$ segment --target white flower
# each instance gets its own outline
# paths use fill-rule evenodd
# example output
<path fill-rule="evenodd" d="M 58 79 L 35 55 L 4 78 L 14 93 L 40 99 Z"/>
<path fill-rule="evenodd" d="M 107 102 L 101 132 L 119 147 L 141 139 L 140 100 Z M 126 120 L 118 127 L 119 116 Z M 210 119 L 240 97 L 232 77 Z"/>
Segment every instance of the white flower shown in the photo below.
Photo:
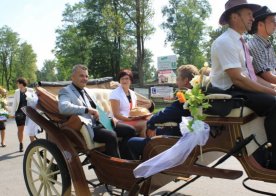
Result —
<path fill-rule="evenodd" d="M 192 93 L 192 89 L 188 89 L 185 94 L 191 94 Z"/>
<path fill-rule="evenodd" d="M 183 108 L 184 110 L 188 110 L 188 102 L 186 102 L 183 104 Z"/>
<path fill-rule="evenodd" d="M 195 86 L 200 84 L 200 75 L 198 75 L 194 76 L 194 77 L 190 82 L 190 83 L 194 88 Z"/>

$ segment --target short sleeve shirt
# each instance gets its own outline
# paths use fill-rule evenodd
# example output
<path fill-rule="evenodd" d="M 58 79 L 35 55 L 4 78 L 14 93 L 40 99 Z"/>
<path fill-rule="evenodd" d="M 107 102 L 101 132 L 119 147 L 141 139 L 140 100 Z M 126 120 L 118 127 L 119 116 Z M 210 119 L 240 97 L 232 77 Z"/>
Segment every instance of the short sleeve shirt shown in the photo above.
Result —
<path fill-rule="evenodd" d="M 253 64 L 255 71 L 257 75 L 266 72 L 271 71 L 274 73 L 275 73 L 276 63 L 276 58 L 274 50 L 269 40 L 265 40 L 265 39 L 256 34 L 254 34 L 252 40 L 251 38 L 248 44 L 250 52 L 253 58 Z"/>
<path fill-rule="evenodd" d="M 119 101 L 120 104 L 119 109 L 122 116 L 128 117 L 129 115 L 130 110 L 130 106 L 129 101 L 123 90 L 121 86 L 118 87 L 112 91 L 109 97 L 109 100 L 115 100 Z M 131 97 L 132 106 L 135 107 L 136 102 L 137 98 L 134 92 L 135 91 L 129 90 Z"/>
<path fill-rule="evenodd" d="M 238 32 L 230 28 L 229 28 L 214 41 L 211 47 L 211 59 L 212 67 L 210 75 L 211 83 L 212 85 L 221 89 L 226 90 L 230 88 L 233 84 L 231 79 L 225 71 L 232 68 L 240 68 L 243 74 L 249 77 L 249 74 L 246 66 L 245 55 L 242 43 L 240 40 L 241 36 Z"/>

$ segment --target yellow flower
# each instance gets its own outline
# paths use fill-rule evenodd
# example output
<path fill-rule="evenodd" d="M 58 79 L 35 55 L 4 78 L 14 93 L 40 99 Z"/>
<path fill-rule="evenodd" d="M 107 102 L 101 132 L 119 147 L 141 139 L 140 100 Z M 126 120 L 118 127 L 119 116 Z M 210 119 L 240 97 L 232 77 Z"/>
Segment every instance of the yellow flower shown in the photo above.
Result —
<path fill-rule="evenodd" d="M 205 67 L 209 67 L 209 66 L 208 62 L 205 62 L 203 66 Z"/>
<path fill-rule="evenodd" d="M 200 85 L 201 81 L 200 75 L 198 75 L 194 76 L 194 77 L 190 82 L 190 83 L 192 86 L 193 87 L 197 86 L 195 85 Z"/>

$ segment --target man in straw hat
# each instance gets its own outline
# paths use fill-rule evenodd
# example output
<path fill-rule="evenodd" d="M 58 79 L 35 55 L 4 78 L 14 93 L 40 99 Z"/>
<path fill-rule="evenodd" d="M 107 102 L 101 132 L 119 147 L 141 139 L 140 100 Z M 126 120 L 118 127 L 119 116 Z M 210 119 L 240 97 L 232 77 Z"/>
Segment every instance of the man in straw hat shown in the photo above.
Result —
<path fill-rule="evenodd" d="M 225 10 L 218 21 L 222 25 L 228 24 L 229 28 L 213 42 L 211 49 L 211 53 L 212 69 L 210 74 L 212 86 L 223 90 L 234 97 L 236 96 L 245 98 L 245 105 L 255 111 L 258 115 L 266 117 L 264 124 L 268 139 L 273 145 L 272 149 L 274 156 L 270 168 L 276 169 L 276 101 L 275 97 L 276 93 L 275 86 L 272 84 L 255 75 L 254 69 L 252 63 L 252 58 L 249 54 L 248 47 L 242 37 L 243 33 L 250 31 L 252 24 L 254 21 L 253 12 L 261 8 L 259 5 L 254 4 L 250 4 L 245 0 L 229 0 L 225 5 Z"/>
<path fill-rule="evenodd" d="M 276 23 L 275 18 L 276 12 L 272 12 L 267 6 L 263 6 L 262 8 L 257 11 L 253 14 L 255 20 L 253 23 L 251 31 L 248 33 L 253 34 L 253 38 L 248 43 L 251 55 L 253 56 L 253 65 L 255 69 L 256 74 L 265 80 L 274 84 L 276 84 L 276 77 L 275 73 L 276 63 L 276 57 L 275 52 L 269 40 L 269 38 L 274 32 L 276 28 Z"/>

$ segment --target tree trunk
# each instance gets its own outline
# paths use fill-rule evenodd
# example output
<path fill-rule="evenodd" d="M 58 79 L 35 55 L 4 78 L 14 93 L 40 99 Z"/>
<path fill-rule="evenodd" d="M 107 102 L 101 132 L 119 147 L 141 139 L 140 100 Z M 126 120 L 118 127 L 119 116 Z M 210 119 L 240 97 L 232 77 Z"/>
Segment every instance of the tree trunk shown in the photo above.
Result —
<path fill-rule="evenodd" d="M 136 64 L 138 69 L 138 78 L 140 86 L 143 86 L 144 84 L 144 80 L 143 65 L 143 61 L 142 56 L 143 58 L 142 49 L 142 43 L 143 41 L 141 35 L 141 25 L 142 27 L 141 18 L 141 2 L 140 0 L 136 0 L 136 30 L 137 48 L 137 60 Z"/>

